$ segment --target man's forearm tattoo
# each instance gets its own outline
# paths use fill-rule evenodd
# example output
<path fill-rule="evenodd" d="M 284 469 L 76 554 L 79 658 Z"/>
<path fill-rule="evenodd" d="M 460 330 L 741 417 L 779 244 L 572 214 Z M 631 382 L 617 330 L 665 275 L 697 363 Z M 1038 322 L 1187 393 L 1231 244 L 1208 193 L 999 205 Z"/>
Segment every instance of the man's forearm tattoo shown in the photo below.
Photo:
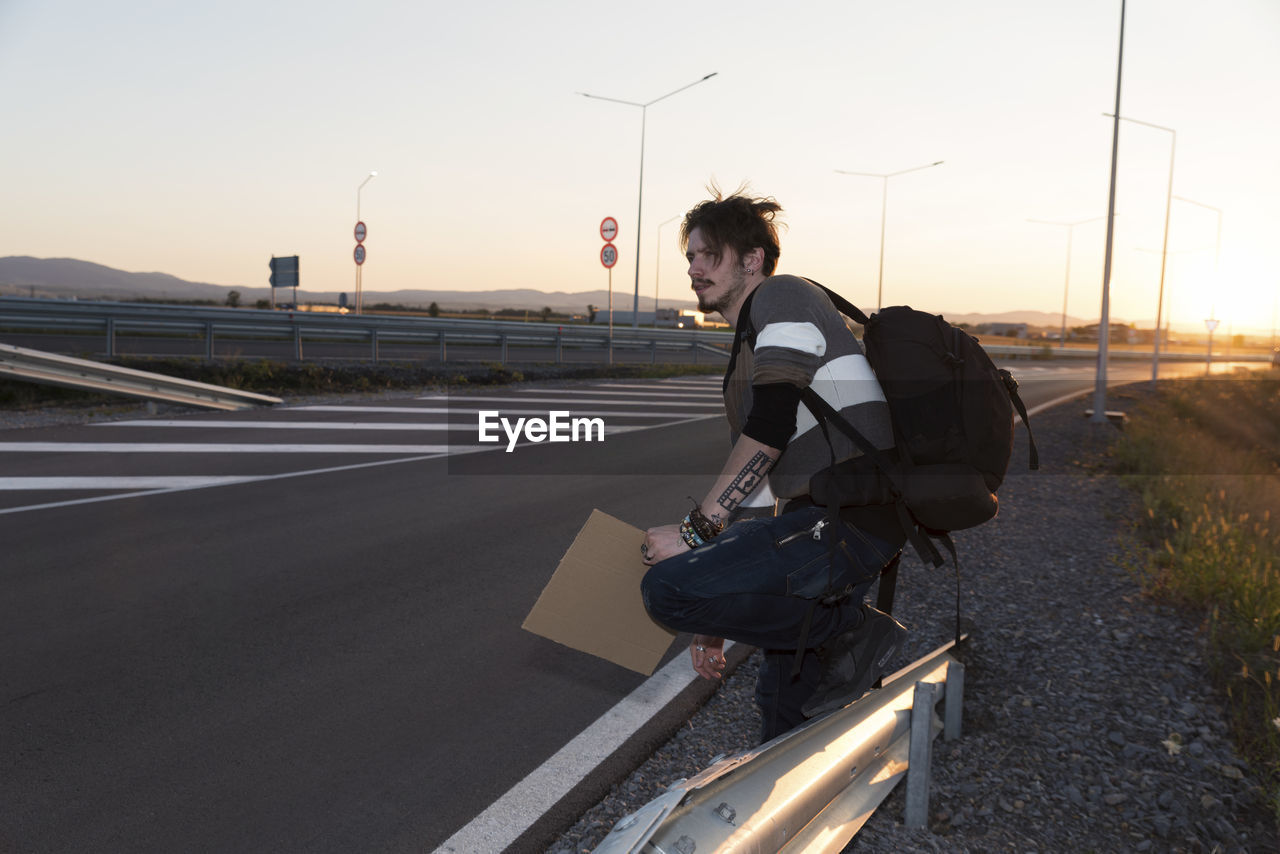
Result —
<path fill-rule="evenodd" d="M 770 469 L 774 461 L 765 452 L 757 452 L 738 474 L 717 500 L 718 505 L 728 513 L 732 512 L 740 504 L 754 491 Z"/>

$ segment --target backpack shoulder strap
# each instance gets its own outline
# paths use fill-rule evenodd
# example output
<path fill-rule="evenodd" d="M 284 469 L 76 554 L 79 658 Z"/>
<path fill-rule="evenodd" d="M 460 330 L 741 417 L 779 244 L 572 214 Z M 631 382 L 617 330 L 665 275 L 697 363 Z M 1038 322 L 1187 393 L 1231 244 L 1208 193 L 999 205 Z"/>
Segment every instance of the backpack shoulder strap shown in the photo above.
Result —
<path fill-rule="evenodd" d="M 1008 370 L 1000 369 L 1001 378 L 1007 390 L 1012 403 L 1027 430 L 1029 443 L 1029 468 L 1034 471 L 1039 469 L 1038 452 L 1029 421 L 1029 417 L 1026 407 L 1017 391 L 1019 385 Z"/>
<path fill-rule="evenodd" d="M 853 319 L 865 327 L 870 320 L 866 314 L 842 296 L 829 288 L 814 280 L 805 278 L 805 280 L 819 288 L 828 296 L 837 310 L 843 314 Z"/>

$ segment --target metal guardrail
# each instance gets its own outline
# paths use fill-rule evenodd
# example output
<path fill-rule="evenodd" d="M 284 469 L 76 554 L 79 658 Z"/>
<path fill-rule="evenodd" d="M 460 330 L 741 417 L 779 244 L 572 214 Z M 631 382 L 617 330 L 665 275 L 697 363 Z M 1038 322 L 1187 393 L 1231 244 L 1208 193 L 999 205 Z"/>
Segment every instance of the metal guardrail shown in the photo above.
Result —
<path fill-rule="evenodd" d="M 906 779 L 906 826 L 925 827 L 933 739 L 941 732 L 949 740 L 960 737 L 964 667 L 949 654 L 953 641 L 886 678 L 882 687 L 841 710 L 812 721 L 756 749 L 718 760 L 694 778 L 674 784 L 667 792 L 619 822 L 595 850 L 595 854 L 667 854 L 725 852 L 832 854 L 841 851 L 899 782 Z M 935 706 L 942 701 L 943 721 L 938 719 Z"/>
<path fill-rule="evenodd" d="M 232 410 L 283 403 L 279 398 L 95 362 L 8 345 L 0 343 L 0 374 L 32 382 L 114 393 L 132 397 L 211 409 Z"/>
<path fill-rule="evenodd" d="M 0 332 L 47 332 L 103 336 L 103 353 L 109 357 L 117 355 L 117 341 L 120 336 L 165 334 L 203 338 L 205 358 L 214 359 L 216 339 L 234 337 L 237 341 L 266 340 L 292 342 L 294 359 L 304 358 L 304 341 L 333 341 L 363 344 L 371 360 L 379 361 L 383 345 L 403 343 L 438 347 L 441 360 L 447 359 L 449 345 L 499 347 L 504 363 L 510 347 L 534 347 L 554 349 L 556 362 L 561 360 L 564 350 L 650 350 L 655 360 L 659 352 L 683 351 L 697 361 L 700 353 L 727 357 L 733 336 L 724 331 L 613 327 L 612 334 L 606 326 L 418 317 L 397 317 L 196 306 L 170 306 L 128 303 L 51 300 L 0 296 Z"/>
<path fill-rule="evenodd" d="M 703 354 L 727 358 L 733 335 L 727 331 L 615 327 L 592 325 L 418 317 L 394 317 L 373 314 L 343 315 L 316 312 L 39 299 L 20 297 L 0 297 L 0 332 L 41 331 L 103 335 L 105 356 L 117 356 L 117 337 L 130 334 L 173 334 L 203 338 L 205 358 L 213 360 L 218 337 L 235 336 L 237 340 L 292 341 L 294 359 L 304 359 L 304 341 L 346 341 L 364 345 L 372 362 L 382 359 L 382 346 L 403 343 L 438 347 L 441 360 L 447 360 L 449 345 L 498 347 L 505 364 L 510 346 L 553 349 L 558 362 L 566 349 L 605 351 L 611 346 L 620 351 L 649 350 L 655 362 L 660 352 L 688 352 L 694 362 Z M 1097 349 L 1044 345 L 991 345 L 984 346 L 990 355 L 1013 358 L 1096 359 Z M 1151 351 L 1110 349 L 1109 357 L 1116 360 L 1151 360 Z M 1217 352 L 1213 360 L 1268 361 L 1270 354 L 1236 354 Z M 1161 361 L 1205 361 L 1207 353 L 1163 352 Z"/>

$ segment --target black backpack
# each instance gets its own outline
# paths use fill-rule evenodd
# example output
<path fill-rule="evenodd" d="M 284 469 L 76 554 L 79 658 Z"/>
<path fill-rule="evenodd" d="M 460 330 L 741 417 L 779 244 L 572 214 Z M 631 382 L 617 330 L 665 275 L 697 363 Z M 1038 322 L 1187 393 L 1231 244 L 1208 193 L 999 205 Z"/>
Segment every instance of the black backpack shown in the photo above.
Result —
<path fill-rule="evenodd" d="M 890 412 L 896 447 L 892 453 L 878 450 L 823 399 L 807 388 L 801 397 L 825 431 L 828 423 L 848 435 L 864 456 L 824 469 L 810 483 L 814 501 L 830 507 L 882 502 L 897 504 L 905 532 L 922 558 L 940 566 L 942 559 L 927 537 L 973 527 L 994 518 L 999 508 L 995 492 L 1003 481 L 1012 453 L 1015 409 L 1031 434 L 1026 409 L 1018 394 L 1016 381 L 1008 371 L 995 366 L 975 338 L 937 316 L 902 306 L 887 307 L 869 317 L 835 292 L 823 288 L 837 309 L 864 326 L 863 348 L 885 395 Z M 1033 437 L 1030 442 L 1030 469 L 1038 469 L 1038 454 Z M 876 483 L 869 496 L 868 477 Z"/>
<path fill-rule="evenodd" d="M 896 448 L 887 452 L 878 449 L 812 388 L 803 389 L 801 398 L 830 442 L 829 424 L 848 436 L 863 455 L 841 463 L 834 462 L 811 478 L 810 494 L 815 503 L 827 507 L 832 524 L 838 524 L 838 507 L 894 504 L 901 527 L 922 560 L 940 567 L 944 561 L 933 540 L 944 543 L 952 557 L 957 579 L 957 642 L 960 638 L 958 557 L 948 532 L 974 527 L 995 517 L 999 508 L 996 492 L 1006 473 L 1013 448 L 1014 410 L 1022 418 L 1030 439 L 1029 468 L 1038 470 L 1038 457 L 1027 414 L 1011 373 L 995 366 L 976 339 L 938 316 L 901 306 L 886 307 L 869 317 L 849 301 L 814 281 L 828 296 L 837 310 L 864 326 L 863 348 L 888 402 Z M 879 603 L 885 611 L 892 605 L 892 585 L 886 598 L 882 589 Z"/>

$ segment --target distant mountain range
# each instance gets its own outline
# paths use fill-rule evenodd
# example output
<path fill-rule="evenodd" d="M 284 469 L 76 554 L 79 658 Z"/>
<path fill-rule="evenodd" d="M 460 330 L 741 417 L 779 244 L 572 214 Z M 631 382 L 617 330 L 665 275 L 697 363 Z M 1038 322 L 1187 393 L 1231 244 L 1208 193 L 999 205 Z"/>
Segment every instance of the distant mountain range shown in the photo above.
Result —
<path fill-rule="evenodd" d="M 242 305 L 252 305 L 259 299 L 270 299 L 270 288 L 220 285 L 187 281 L 165 273 L 134 273 L 76 259 L 44 259 L 25 256 L 0 257 L 0 295 L 101 300 L 210 300 L 223 304 L 232 290 L 239 291 Z M 444 310 L 500 310 L 505 308 L 537 311 L 547 306 L 558 312 L 585 313 L 588 305 L 605 306 L 608 301 L 608 290 L 576 292 L 546 292 L 530 289 L 509 289 L 471 292 L 443 290 L 410 289 L 394 291 L 364 292 L 365 305 L 382 302 L 424 308 L 435 302 Z M 1022 310 L 988 314 L 943 314 L 951 323 L 1025 323 L 1034 327 L 1059 328 L 1062 315 L 1042 311 Z M 339 292 L 300 290 L 300 301 L 337 304 Z M 614 291 L 614 310 L 630 310 L 630 291 Z M 695 310 L 696 302 L 663 300 L 663 306 Z M 277 295 L 277 301 L 291 300 L 293 291 L 284 289 Z M 1092 322 L 1068 316 L 1067 323 L 1072 327 Z M 641 294 L 641 311 L 646 309 L 645 295 Z"/>

